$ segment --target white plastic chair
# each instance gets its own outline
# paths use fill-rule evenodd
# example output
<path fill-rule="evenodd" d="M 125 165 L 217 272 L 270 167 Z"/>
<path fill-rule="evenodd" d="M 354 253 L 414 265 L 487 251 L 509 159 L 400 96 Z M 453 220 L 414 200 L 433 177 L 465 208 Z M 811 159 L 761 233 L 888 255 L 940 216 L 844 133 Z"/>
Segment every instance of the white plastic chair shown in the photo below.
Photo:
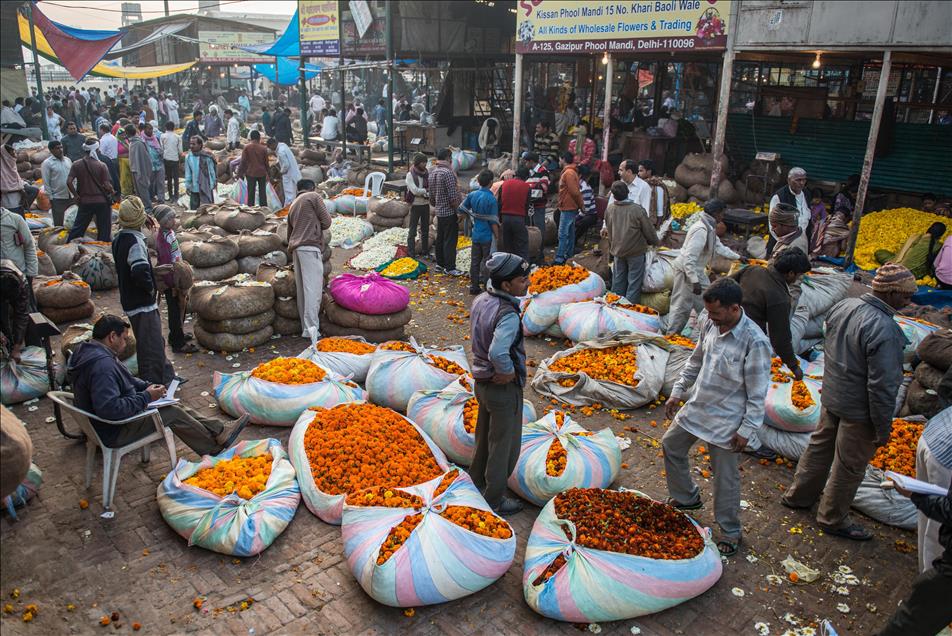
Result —
<path fill-rule="evenodd" d="M 386 174 L 378 171 L 376 172 L 369 173 L 365 179 L 364 188 L 365 191 L 369 191 L 371 197 L 376 197 L 381 195 L 383 183 L 386 179 Z"/>
<path fill-rule="evenodd" d="M 106 511 L 110 510 L 116 487 L 120 463 L 123 456 L 141 448 L 143 462 L 148 462 L 150 458 L 150 445 L 154 442 L 165 441 L 168 449 L 171 465 L 174 470 L 177 461 L 174 438 L 171 431 L 164 425 L 157 409 L 149 409 L 132 417 L 119 421 L 105 420 L 74 406 L 72 393 L 61 391 L 50 391 L 47 396 L 61 406 L 64 411 L 85 434 L 87 449 L 85 476 L 85 488 L 89 488 L 91 484 L 97 445 L 103 452 L 103 506 Z M 116 426 L 133 424 L 145 420 L 151 420 L 156 427 L 155 431 L 123 447 L 113 448 L 104 444 L 89 419 L 94 418 L 106 424 Z"/>

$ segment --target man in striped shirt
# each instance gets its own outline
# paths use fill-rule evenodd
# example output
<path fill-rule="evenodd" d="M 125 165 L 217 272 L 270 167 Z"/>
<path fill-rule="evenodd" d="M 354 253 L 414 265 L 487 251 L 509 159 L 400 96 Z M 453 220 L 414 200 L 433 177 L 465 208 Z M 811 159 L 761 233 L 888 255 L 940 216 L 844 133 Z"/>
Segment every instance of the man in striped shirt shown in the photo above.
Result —
<path fill-rule="evenodd" d="M 449 163 L 450 153 L 449 148 L 442 148 L 436 153 L 437 165 L 430 171 L 428 179 L 429 192 L 437 220 L 437 235 L 435 247 L 437 266 L 451 275 L 457 276 L 462 274 L 456 267 L 456 247 L 459 231 L 458 208 L 463 199 L 459 189 L 457 178 Z"/>
<path fill-rule="evenodd" d="M 558 137 L 551 129 L 551 125 L 548 121 L 542 120 L 537 123 L 535 130 L 533 149 L 548 170 L 556 170 L 559 166 L 558 161 L 559 157 L 560 145 Z"/>
<path fill-rule="evenodd" d="M 682 371 L 665 406 L 665 414 L 672 422 L 662 439 L 667 484 L 671 496 L 667 502 L 681 510 L 695 510 L 703 506 L 698 487 L 690 475 L 689 450 L 699 439 L 708 444 L 714 475 L 714 515 L 722 534 L 716 545 L 722 555 L 728 557 L 735 554 L 741 539 L 739 454 L 746 447 L 747 439 L 763 425 L 765 398 L 770 380 L 771 364 L 771 345 L 765 334 L 742 310 L 742 289 L 733 279 L 724 278 L 712 283 L 703 296 L 707 316 L 699 318 L 697 346 Z"/>

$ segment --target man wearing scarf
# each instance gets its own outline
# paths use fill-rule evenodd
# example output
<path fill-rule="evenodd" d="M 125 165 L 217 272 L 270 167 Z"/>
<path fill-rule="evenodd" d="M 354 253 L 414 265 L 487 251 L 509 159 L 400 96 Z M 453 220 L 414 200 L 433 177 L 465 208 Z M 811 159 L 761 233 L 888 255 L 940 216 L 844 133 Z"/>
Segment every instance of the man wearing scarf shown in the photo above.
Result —
<path fill-rule="evenodd" d="M 149 212 L 152 208 L 151 186 L 152 182 L 153 167 L 148 148 L 143 137 L 136 134 L 136 128 L 132 123 L 124 128 L 128 142 L 130 168 L 134 184 L 135 193 Z"/>
<path fill-rule="evenodd" d="M 778 205 L 782 203 L 792 207 L 797 210 L 797 221 L 796 225 L 806 232 L 807 238 L 813 234 L 811 224 L 812 216 L 807 198 L 804 190 L 807 179 L 807 174 L 805 170 L 795 166 L 788 173 L 787 184 L 776 191 L 769 203 L 769 210 L 773 211 Z M 778 238 L 772 230 L 767 245 L 767 255 L 771 254 Z M 804 251 L 809 254 L 809 244 Z"/>
<path fill-rule="evenodd" d="M 726 205 L 718 199 L 710 199 L 705 205 L 699 220 L 693 223 L 689 229 L 679 255 L 673 264 L 674 279 L 666 334 L 680 334 L 687 323 L 692 309 L 699 313 L 704 308 L 702 294 L 710 284 L 707 269 L 713 257 L 717 255 L 733 260 L 740 260 L 741 256 L 722 244 L 716 233 L 717 224 L 722 220 Z"/>
<path fill-rule="evenodd" d="M 416 245 L 417 227 L 420 229 L 423 257 L 429 257 L 429 236 L 430 216 L 429 187 L 426 155 L 417 152 L 413 158 L 413 162 L 405 180 L 407 188 L 406 201 L 410 206 L 407 249 L 410 257 L 416 257 Z"/>
<path fill-rule="evenodd" d="M 165 203 L 164 183 L 165 181 L 165 170 L 161 143 L 158 137 L 154 133 L 154 129 L 152 123 L 147 123 L 143 130 L 142 139 L 145 143 L 151 164 L 151 177 L 149 190 L 150 198 L 155 199 L 160 203 Z"/>
<path fill-rule="evenodd" d="M 184 184 L 190 198 L 190 209 L 195 210 L 201 205 L 214 203 L 215 186 L 217 179 L 216 163 L 214 157 L 203 150 L 203 142 L 201 136 L 195 135 L 189 141 L 190 152 L 186 155 Z"/>
<path fill-rule="evenodd" d="M 89 138 L 83 146 L 84 157 L 73 163 L 67 176 L 67 187 L 72 197 L 78 201 L 78 210 L 72 227 L 67 237 L 67 242 L 84 235 L 91 220 L 95 217 L 97 232 L 97 240 L 107 242 L 111 241 L 111 202 L 114 191 L 108 169 L 104 163 L 98 160 L 96 154 L 99 144 L 95 138 Z"/>
<path fill-rule="evenodd" d="M 773 245 L 768 245 L 768 257 L 788 247 L 796 247 L 802 250 L 805 254 L 809 253 L 809 242 L 803 227 L 799 225 L 799 212 L 796 207 L 784 203 L 780 203 L 771 207 L 768 217 L 770 232 L 774 240 Z"/>

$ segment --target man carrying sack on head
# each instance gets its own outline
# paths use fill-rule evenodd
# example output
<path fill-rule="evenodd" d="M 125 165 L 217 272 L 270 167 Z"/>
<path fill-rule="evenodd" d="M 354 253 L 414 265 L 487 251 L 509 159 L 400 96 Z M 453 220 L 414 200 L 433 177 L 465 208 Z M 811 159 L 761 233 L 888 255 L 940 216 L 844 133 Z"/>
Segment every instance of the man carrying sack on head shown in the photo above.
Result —
<path fill-rule="evenodd" d="M 521 449 L 523 393 L 526 377 L 526 359 L 518 298 L 525 295 L 528 287 L 529 266 L 526 260 L 511 253 L 495 252 L 486 263 L 490 278 L 485 292 L 476 297 L 471 308 L 471 338 L 473 357 L 473 373 L 478 410 L 475 453 L 469 472 L 475 485 L 495 512 L 499 514 L 514 514 L 523 508 L 521 502 L 505 496 L 507 480 L 515 466 Z"/>

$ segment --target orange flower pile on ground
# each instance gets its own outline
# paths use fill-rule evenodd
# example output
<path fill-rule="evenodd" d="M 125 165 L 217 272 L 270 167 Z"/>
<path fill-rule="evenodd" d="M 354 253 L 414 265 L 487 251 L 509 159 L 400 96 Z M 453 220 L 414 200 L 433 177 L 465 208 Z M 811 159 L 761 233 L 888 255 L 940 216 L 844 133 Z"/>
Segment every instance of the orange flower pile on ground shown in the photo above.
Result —
<path fill-rule="evenodd" d="M 609 381 L 634 387 L 639 383 L 633 378 L 638 368 L 636 349 L 634 345 L 620 345 L 611 347 L 584 349 L 561 358 L 548 366 L 550 370 L 565 373 L 577 373 L 584 372 L 595 380 Z M 574 385 L 574 380 L 569 380 L 568 386 Z"/>
<path fill-rule="evenodd" d="M 224 497 L 234 492 L 244 499 L 250 499 L 265 489 L 272 469 L 273 459 L 270 454 L 264 454 L 253 457 L 237 457 L 219 462 L 215 466 L 201 470 L 191 477 L 186 479 L 184 483 L 213 493 L 219 496 Z"/>
<path fill-rule="evenodd" d="M 465 431 L 470 434 L 474 434 L 476 427 L 478 415 L 478 402 L 475 397 L 467 400 L 464 406 L 463 417 L 463 423 Z"/>
<path fill-rule="evenodd" d="M 290 385 L 308 384 L 322 381 L 327 375 L 323 369 L 311 361 L 299 358 L 278 357 L 266 363 L 261 364 L 252 371 L 252 377 L 271 382 Z"/>
<path fill-rule="evenodd" d="M 423 513 L 418 513 L 407 516 L 398 524 L 391 529 L 386 539 L 380 548 L 377 559 L 377 565 L 382 565 L 409 539 L 411 534 L 423 519 Z"/>
<path fill-rule="evenodd" d="M 316 350 L 320 352 L 329 352 L 348 353 L 358 355 L 363 355 L 372 353 L 376 351 L 376 347 L 372 345 L 358 341 L 345 338 L 328 337 L 317 341 Z"/>
<path fill-rule="evenodd" d="M 362 188 L 358 187 L 351 187 L 343 189 L 340 193 L 340 195 L 346 195 L 359 196 L 361 197 L 369 195 L 369 192 Z"/>
<path fill-rule="evenodd" d="M 406 352 L 415 353 L 416 351 L 411 345 L 405 342 L 399 341 L 391 341 L 383 344 L 378 347 L 383 350 L 398 351 L 402 351 Z"/>
<path fill-rule="evenodd" d="M 530 294 L 537 294 L 549 291 L 568 285 L 580 283 L 586 279 L 590 273 L 586 268 L 567 265 L 553 265 L 536 268 L 530 275 L 530 284 L 528 290 Z"/>
<path fill-rule="evenodd" d="M 555 496 L 555 513 L 559 518 L 572 521 L 576 526 L 578 544 L 595 549 L 624 553 L 656 559 L 673 560 L 693 558 L 704 549 L 704 541 L 687 516 L 672 507 L 632 493 L 593 488 L 589 489 L 574 488 Z"/>
<path fill-rule="evenodd" d="M 870 462 L 871 465 L 882 470 L 887 470 L 913 477 L 916 475 L 916 457 L 917 445 L 924 428 L 924 424 L 897 418 L 893 420 L 892 430 L 887 444 L 879 448 Z"/>
<path fill-rule="evenodd" d="M 815 403 L 809 390 L 805 383 L 801 380 L 793 382 L 791 393 L 791 401 L 795 408 L 799 410 L 804 410 L 815 405 Z"/>
<path fill-rule="evenodd" d="M 687 338 L 680 335 L 673 334 L 664 336 L 667 341 L 672 344 L 678 346 L 682 346 L 687 348 L 692 349 L 696 348 L 696 343 L 688 338 Z"/>
<path fill-rule="evenodd" d="M 334 495 L 350 493 L 374 486 L 403 487 L 422 483 L 438 476 L 442 472 L 427 444 L 409 422 L 390 409 L 367 403 L 345 403 L 329 409 L 315 408 L 315 415 L 304 436 L 304 445 L 316 486 L 324 493 Z"/>
<path fill-rule="evenodd" d="M 442 370 L 447 373 L 454 375 L 463 375 L 468 374 L 466 370 L 456 363 L 449 359 L 441 356 L 433 355 L 428 356 L 432 361 L 432 365 Z"/>

